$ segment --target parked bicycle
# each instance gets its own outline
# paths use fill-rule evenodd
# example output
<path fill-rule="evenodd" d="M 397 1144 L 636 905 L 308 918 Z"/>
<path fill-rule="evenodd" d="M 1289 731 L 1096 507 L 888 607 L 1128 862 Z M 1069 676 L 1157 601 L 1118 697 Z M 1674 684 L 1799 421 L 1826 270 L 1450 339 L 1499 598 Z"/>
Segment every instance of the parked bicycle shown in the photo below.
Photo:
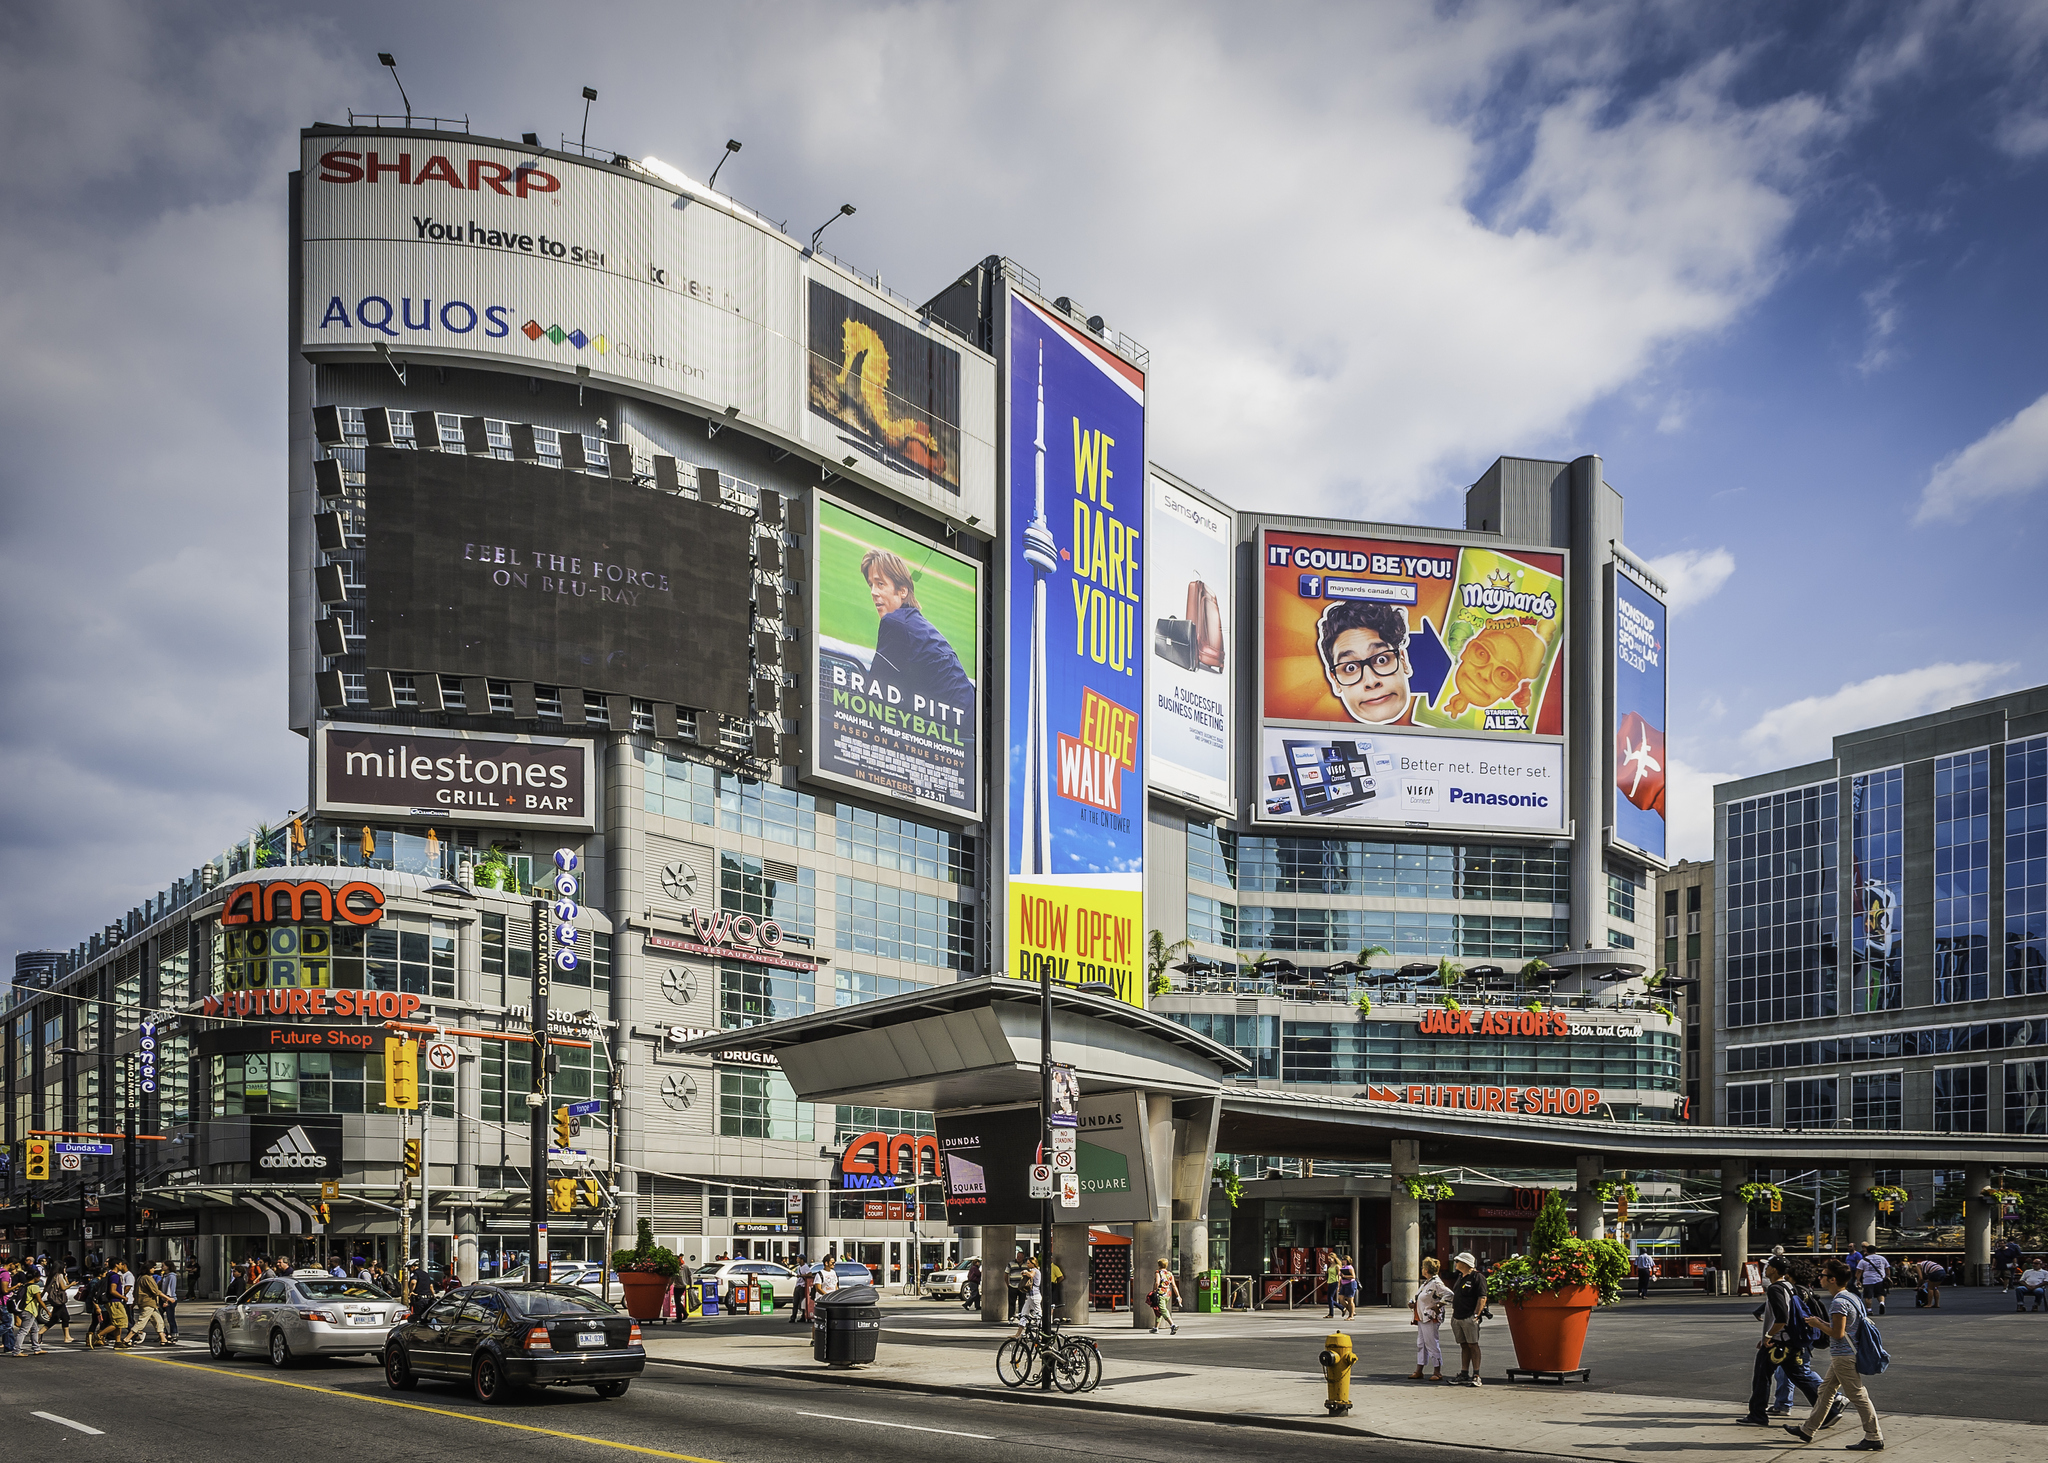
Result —
<path fill-rule="evenodd" d="M 1089 1337 L 1072 1334 L 1062 1335 L 1054 1324 L 1048 1323 L 1042 1329 L 1036 1321 L 1026 1321 L 1023 1336 L 1007 1338 L 998 1350 L 997 1371 L 1005 1385 L 1014 1388 L 1044 1384 L 1045 1370 L 1050 1367 L 1053 1385 L 1061 1392 L 1071 1394 L 1094 1389 L 1102 1382 L 1103 1366 L 1099 1345 Z"/>

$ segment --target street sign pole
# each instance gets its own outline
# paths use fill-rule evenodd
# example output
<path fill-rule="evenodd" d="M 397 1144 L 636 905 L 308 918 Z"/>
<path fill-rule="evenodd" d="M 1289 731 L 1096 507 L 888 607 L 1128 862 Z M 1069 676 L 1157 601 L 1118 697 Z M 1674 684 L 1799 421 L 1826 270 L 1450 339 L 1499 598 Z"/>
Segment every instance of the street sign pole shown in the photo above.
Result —
<path fill-rule="evenodd" d="M 547 1248 L 547 1190 L 548 1156 L 547 1108 L 548 1008 L 550 981 L 548 929 L 550 908 L 546 899 L 536 899 L 531 906 L 532 1001 L 530 1007 L 530 1029 L 532 1033 L 530 1107 L 530 1279 L 543 1282 L 550 1278 Z"/>
<path fill-rule="evenodd" d="M 430 1171 L 429 1138 L 431 1127 L 431 1098 L 432 1082 L 430 1071 L 426 1078 L 425 1089 L 419 1111 L 421 1131 L 420 1150 L 420 1262 L 423 1274 L 430 1270 L 430 1205 L 429 1201 Z"/>
<path fill-rule="evenodd" d="M 1050 1161 L 1051 1140 L 1050 1131 L 1052 1091 L 1052 965 L 1051 959 L 1040 958 L 1041 1009 L 1041 1135 L 1040 1152 Z M 1053 1199 L 1042 1199 L 1039 1255 L 1042 1316 L 1042 1324 L 1050 1323 L 1052 1316 L 1052 1254 Z M 1042 1389 L 1049 1394 L 1053 1385 L 1053 1367 L 1048 1364 L 1042 1367 Z"/>
<path fill-rule="evenodd" d="M 124 1059 L 124 1202 L 126 1231 L 125 1250 L 132 1271 L 136 1258 L 135 1235 L 135 1189 L 136 1185 L 135 1156 L 136 1129 L 134 1060 L 132 1054 Z"/>

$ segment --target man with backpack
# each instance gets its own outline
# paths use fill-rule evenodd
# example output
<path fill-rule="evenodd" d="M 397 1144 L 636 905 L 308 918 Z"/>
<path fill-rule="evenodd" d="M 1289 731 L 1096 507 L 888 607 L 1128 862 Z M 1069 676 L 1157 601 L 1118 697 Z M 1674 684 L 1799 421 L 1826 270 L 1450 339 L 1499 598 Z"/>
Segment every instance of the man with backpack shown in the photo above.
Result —
<path fill-rule="evenodd" d="M 1797 1388 L 1811 1407 L 1817 1398 L 1821 1382 L 1808 1365 L 1809 1345 L 1808 1321 L 1817 1319 L 1821 1307 L 1810 1290 L 1800 1293 L 1789 1258 L 1774 1254 L 1765 1265 L 1767 1284 L 1762 1312 L 1765 1328 L 1757 1346 L 1748 1411 L 1739 1421 L 1745 1425 L 1770 1426 L 1766 1405 L 1774 1375 L 1782 1375 L 1790 1385 Z M 1820 1426 L 1830 1426 L 1839 1419 L 1846 1405 L 1838 1396 Z"/>
<path fill-rule="evenodd" d="M 1860 1293 L 1866 1304 L 1875 1301 L 1879 1315 L 1885 1315 L 1891 1268 L 1888 1259 L 1873 1245 L 1855 1262 L 1860 1280 Z"/>
<path fill-rule="evenodd" d="M 1860 1299 L 1848 1290 L 1849 1266 L 1840 1260 L 1828 1260 L 1821 1279 L 1829 1298 L 1823 1333 L 1829 1339 L 1829 1365 L 1811 1413 L 1802 1425 L 1787 1425 L 1784 1430 L 1803 1442 L 1812 1442 L 1817 1429 L 1825 1425 L 1839 1391 L 1856 1408 L 1864 1428 L 1864 1438 L 1849 1446 L 1851 1451 L 1882 1451 L 1884 1446 L 1878 1419 L 1862 1378 L 1882 1371 L 1890 1361 Z"/>

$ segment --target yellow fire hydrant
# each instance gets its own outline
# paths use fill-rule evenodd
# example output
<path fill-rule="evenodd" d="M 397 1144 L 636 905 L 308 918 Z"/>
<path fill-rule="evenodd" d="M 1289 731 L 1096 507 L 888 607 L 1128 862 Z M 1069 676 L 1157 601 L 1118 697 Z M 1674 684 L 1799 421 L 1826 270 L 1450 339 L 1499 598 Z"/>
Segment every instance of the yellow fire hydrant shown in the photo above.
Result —
<path fill-rule="evenodd" d="M 1349 1413 L 1353 1406 L 1350 1395 L 1350 1372 L 1357 1358 L 1348 1334 L 1331 1333 L 1326 1336 L 1325 1347 L 1318 1358 L 1327 1382 L 1326 1411 L 1333 1416 Z"/>

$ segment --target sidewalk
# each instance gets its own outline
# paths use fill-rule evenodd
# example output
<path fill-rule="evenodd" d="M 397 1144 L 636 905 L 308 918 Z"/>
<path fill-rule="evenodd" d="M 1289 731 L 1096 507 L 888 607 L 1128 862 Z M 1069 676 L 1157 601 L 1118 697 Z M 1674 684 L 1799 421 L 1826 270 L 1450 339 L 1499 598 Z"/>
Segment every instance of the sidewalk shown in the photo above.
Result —
<path fill-rule="evenodd" d="M 1481 1390 L 1371 1378 L 1353 1386 L 1354 1413 L 1332 1420 L 1323 1410 L 1325 1386 L 1313 1360 L 1328 1329 L 1319 1314 L 1183 1316 L 1179 1339 L 1132 1329 L 1124 1312 L 1085 1329 L 1105 1350 L 1105 1376 L 1098 1391 L 1075 1397 L 1011 1391 L 996 1379 L 993 1357 L 1008 1328 L 978 1325 L 940 1309 L 888 1305 L 877 1363 L 843 1372 L 812 1362 L 808 1329 L 747 1319 L 647 1329 L 646 1348 L 653 1363 L 799 1378 L 808 1381 L 976 1396 L 995 1400 L 1320 1431 L 1572 1458 L 1622 1457 L 1698 1450 L 1774 1460 L 1817 1451 L 1839 1452 L 1862 1435 L 1853 1410 L 1811 1446 L 1799 1444 L 1773 1426 L 1769 1431 L 1735 1425 L 1741 1401 L 1725 1404 L 1494 1380 L 1506 1362 L 1493 1362 Z M 1955 1463 L 2035 1463 L 2048 1453 L 2048 1439 L 2036 1425 L 1885 1413 L 1878 1395 L 1887 1449 Z M 1304 1365 L 1298 1372 L 1181 1362 L 1174 1354 L 1179 1342 L 1255 1336 L 1268 1339 L 1300 1337 Z M 1403 1313 L 1364 1313 L 1341 1327 L 1351 1335 L 1408 1330 Z"/>

